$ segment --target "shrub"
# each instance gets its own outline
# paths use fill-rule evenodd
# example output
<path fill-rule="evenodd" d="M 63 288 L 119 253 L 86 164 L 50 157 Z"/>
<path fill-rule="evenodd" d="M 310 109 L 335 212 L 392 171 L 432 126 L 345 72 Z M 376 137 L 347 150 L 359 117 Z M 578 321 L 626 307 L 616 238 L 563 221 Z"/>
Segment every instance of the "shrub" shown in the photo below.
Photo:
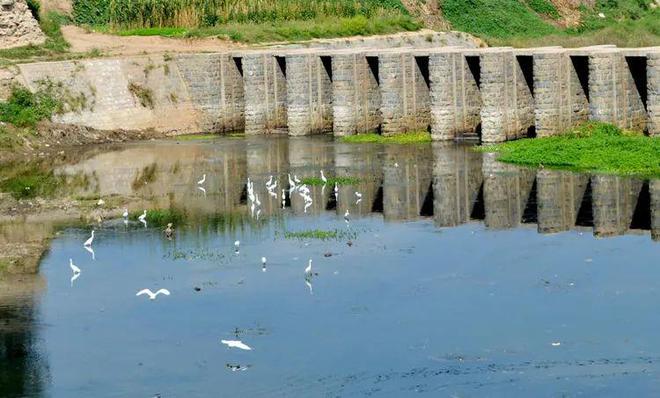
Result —
<path fill-rule="evenodd" d="M 48 119 L 54 114 L 62 110 L 64 105 L 56 98 L 50 90 L 44 89 L 33 93 L 26 88 L 19 86 L 13 86 L 10 97 L 6 103 L 0 103 L 0 121 L 7 122 L 20 127 L 31 127 L 41 120 Z"/>

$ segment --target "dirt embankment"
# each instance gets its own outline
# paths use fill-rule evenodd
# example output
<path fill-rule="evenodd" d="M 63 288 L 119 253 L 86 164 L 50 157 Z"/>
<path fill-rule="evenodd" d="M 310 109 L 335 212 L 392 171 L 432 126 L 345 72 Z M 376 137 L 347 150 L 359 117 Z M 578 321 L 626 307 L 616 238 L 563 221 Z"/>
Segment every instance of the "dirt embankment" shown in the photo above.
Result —
<path fill-rule="evenodd" d="M 47 157 L 54 154 L 74 151 L 76 146 L 113 143 L 154 139 L 168 137 L 166 133 L 153 130 L 98 130 L 87 127 L 81 126 L 48 122 L 41 122 L 35 129 L 25 130 L 0 122 L 0 128 L 5 129 L 12 138 L 10 142 L 3 142 L 0 135 L 0 164 L 17 160 L 26 161 Z"/>

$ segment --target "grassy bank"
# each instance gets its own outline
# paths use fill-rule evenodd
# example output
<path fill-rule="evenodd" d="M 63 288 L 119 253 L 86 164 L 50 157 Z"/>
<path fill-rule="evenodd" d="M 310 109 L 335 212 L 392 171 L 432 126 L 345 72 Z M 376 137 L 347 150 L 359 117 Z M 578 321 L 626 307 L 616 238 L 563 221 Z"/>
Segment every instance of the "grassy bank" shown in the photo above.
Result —
<path fill-rule="evenodd" d="M 301 183 L 306 185 L 315 186 L 321 186 L 323 185 L 334 186 L 335 184 L 343 186 L 346 185 L 355 185 L 359 183 L 360 179 L 356 177 L 344 176 L 338 176 L 336 177 L 326 177 L 328 182 L 323 182 L 320 177 L 306 177 L 301 179 Z"/>
<path fill-rule="evenodd" d="M 427 143 L 431 142 L 431 134 L 425 131 L 414 132 L 399 134 L 391 136 L 384 136 L 374 133 L 353 135 L 341 137 L 340 140 L 347 143 L 370 143 L 393 144 L 408 144 Z"/>
<path fill-rule="evenodd" d="M 444 0 L 442 4 L 443 15 L 454 29 L 471 33 L 484 39 L 492 46 L 503 46 L 526 47 L 556 45 L 567 47 L 575 47 L 600 44 L 615 44 L 622 47 L 651 46 L 660 44 L 660 9 L 652 9 L 646 2 L 634 0 L 597 0 L 592 8 L 582 5 L 572 11 L 580 20 L 579 26 L 568 28 L 561 28 L 559 10 L 548 0 Z"/>
<path fill-rule="evenodd" d="M 73 0 L 73 17 L 76 24 L 90 26 L 97 30 L 123 35 L 182 37 L 206 37 L 217 36 L 247 43 L 306 40 L 316 38 L 343 37 L 361 35 L 382 34 L 420 29 L 422 25 L 409 16 L 400 0 L 276 0 L 269 2 L 254 0 L 237 1 L 233 0 L 178 0 L 174 1 L 136 0 Z"/>
<path fill-rule="evenodd" d="M 421 24 L 415 21 L 410 16 L 385 12 L 371 18 L 362 16 L 344 17 L 326 16 L 308 20 L 283 21 L 279 22 L 243 23 L 234 22 L 215 26 L 194 28 L 164 27 L 131 28 L 113 27 L 101 27 L 97 29 L 106 32 L 126 36 L 159 36 L 184 38 L 207 37 L 219 37 L 250 44 L 256 43 L 290 41 L 300 41 L 313 39 L 345 37 L 360 35 L 388 34 L 404 31 L 414 31 L 421 28 Z"/>
<path fill-rule="evenodd" d="M 625 175 L 635 175 L 645 177 L 660 177 L 660 139 L 647 137 L 640 134 L 622 130 L 610 124 L 590 122 L 573 129 L 562 135 L 544 138 L 526 139 L 508 142 L 503 144 L 481 147 L 482 152 L 499 152 L 498 160 L 509 163 L 534 166 L 540 166 L 578 171 Z"/>

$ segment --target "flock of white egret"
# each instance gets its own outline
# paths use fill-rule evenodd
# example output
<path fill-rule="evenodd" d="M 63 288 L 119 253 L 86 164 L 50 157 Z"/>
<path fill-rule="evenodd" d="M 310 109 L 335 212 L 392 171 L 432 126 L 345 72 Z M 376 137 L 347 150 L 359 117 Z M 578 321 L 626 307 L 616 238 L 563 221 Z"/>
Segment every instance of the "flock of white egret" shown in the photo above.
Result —
<path fill-rule="evenodd" d="M 289 199 L 297 192 L 305 202 L 304 213 L 312 205 L 313 201 L 310 188 L 295 175 L 291 177 L 288 173 L 289 193 Z M 248 176 L 246 187 L 251 217 L 259 218 L 261 211 L 261 202 L 258 195 L 254 189 L 254 182 Z M 137 292 L 136 296 L 146 295 L 151 300 L 155 300 L 159 295 L 170 296 L 170 290 L 162 288 L 154 292 L 148 287 Z M 319 275 L 312 270 L 312 259 L 310 258 L 307 265 L 304 269 L 304 281 L 313 295 L 312 278 Z M 278 198 L 277 189 L 278 181 L 271 175 L 266 184 L 266 188 L 269 195 L 276 199 Z M 229 347 L 244 350 L 251 350 L 253 349 L 239 340 L 221 340 L 221 343 Z M 73 282 L 81 276 L 82 270 L 74 264 L 73 259 L 69 258 L 69 265 L 73 274 L 70 281 L 73 288 Z M 83 243 L 83 247 L 92 254 L 92 260 L 96 258 L 92 247 L 95 239 L 95 233 L 93 229 L 89 238 Z M 197 183 L 197 188 L 206 195 L 206 191 L 203 186 L 208 178 L 205 173 Z M 147 209 L 138 216 L 138 220 L 147 229 Z M 173 236 L 172 224 L 168 223 L 165 235 L 170 240 Z M 325 189 L 328 180 L 321 169 L 322 193 Z M 128 225 L 129 212 L 126 207 L 122 215 L 124 223 Z M 282 188 L 282 208 L 286 208 L 286 190 Z M 235 255 L 240 253 L 240 241 L 236 240 L 234 244 Z M 335 200 L 338 200 L 339 192 L 339 185 L 335 182 L 334 187 Z M 262 271 L 266 271 L 267 258 L 261 256 Z M 350 226 L 349 211 L 345 210 L 344 219 L 346 224 Z M 357 198 L 356 205 L 362 200 L 362 193 L 354 192 Z M 98 206 L 102 206 L 105 202 L 99 198 Z"/>

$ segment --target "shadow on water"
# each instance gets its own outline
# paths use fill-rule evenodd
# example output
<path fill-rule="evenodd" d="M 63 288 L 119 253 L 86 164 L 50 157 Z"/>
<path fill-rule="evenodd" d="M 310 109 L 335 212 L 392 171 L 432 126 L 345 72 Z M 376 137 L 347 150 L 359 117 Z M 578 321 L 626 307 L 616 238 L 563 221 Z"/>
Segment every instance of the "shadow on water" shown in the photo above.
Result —
<path fill-rule="evenodd" d="M 74 219 L 59 225 L 16 221 L 0 226 L 0 242 L 7 247 L 32 238 L 34 250 L 20 255 L 40 261 L 51 230 L 63 231 L 41 261 L 41 273 L 0 279 L 0 397 L 103 396 L 103 388 L 124 380 L 118 394 L 149 396 L 163 392 L 163 398 L 191 391 L 212 391 L 214 385 L 191 376 L 209 377 L 220 369 L 240 369 L 264 379 L 249 387 L 234 384 L 225 391 L 256 396 L 372 396 L 400 396 L 415 393 L 436 394 L 488 392 L 494 396 L 516 396 L 509 387 L 522 382 L 524 392 L 544 392 L 548 373 L 570 378 L 588 393 L 598 390 L 578 379 L 642 377 L 648 368 L 657 371 L 660 350 L 617 349 L 598 356 L 598 348 L 579 349 L 564 356 L 530 350 L 525 339 L 541 334 L 551 340 L 558 334 L 527 300 L 552 313 L 547 296 L 568 290 L 574 280 L 560 280 L 562 271 L 608 292 L 619 291 L 611 282 L 621 276 L 608 268 L 608 281 L 558 265 L 549 267 L 554 245 L 568 245 L 567 253 L 606 252 L 610 241 L 615 253 L 641 247 L 652 254 L 660 234 L 660 181 L 518 167 L 497 162 L 494 155 L 475 152 L 467 144 L 387 145 L 340 144 L 325 137 L 291 138 L 249 137 L 243 140 L 167 141 L 114 146 L 68 156 L 51 171 L 59 178 L 84 180 L 85 184 L 70 184 L 56 194 L 72 197 L 134 197 L 133 213 L 147 209 L 168 209 L 178 215 L 177 240 L 163 243 L 161 229 L 107 220 L 98 228 L 100 258 L 90 264 L 79 244 L 88 231 L 70 227 Z M 289 363 L 282 362 L 282 353 L 265 347 L 263 357 L 211 355 L 202 344 L 228 335 L 238 325 L 260 330 L 261 323 L 271 326 L 258 336 L 291 348 Z M 307 258 L 325 253 L 353 265 L 349 268 L 338 267 L 333 275 L 344 275 L 343 285 L 328 281 L 331 273 L 322 268 L 318 284 L 293 295 L 283 287 Z M 82 351 L 111 340 L 98 356 L 122 349 L 137 350 L 108 359 L 102 370 L 133 369 L 137 376 L 114 380 L 112 374 L 94 375 L 83 389 L 70 372 L 84 370 L 87 354 L 66 342 L 68 332 L 79 338 Z M 345 242 L 287 242 L 278 234 L 288 229 L 343 228 L 345 211 L 349 211 L 358 254 L 348 254 Z M 157 286 L 174 284 L 171 310 L 181 324 L 155 312 L 139 321 L 146 308 L 135 306 L 134 291 L 147 281 Z M 286 194 L 288 177 L 316 177 L 322 169 L 326 176 L 357 177 L 358 183 L 340 188 L 336 198 L 332 187 L 311 186 L 311 207 L 296 193 Z M 568 233 L 540 244 L 541 235 L 572 231 L 603 237 L 627 235 L 637 238 L 631 245 L 615 238 L 594 243 L 567 244 Z M 85 270 L 75 286 L 92 296 L 97 288 L 103 298 L 80 301 L 66 278 L 68 257 L 77 257 Z M 353 334 L 348 351 L 364 352 L 365 359 L 347 358 L 325 316 Z M 230 322 L 197 320 L 198 312 L 214 310 L 219 302 Z M 364 342 L 384 347 L 398 339 L 414 339 L 380 358 Z M 246 266 L 268 252 L 270 284 L 260 281 L 261 269 Z M 135 336 L 116 337 L 118 331 L 161 327 L 167 323 L 165 337 L 154 337 L 143 330 Z M 249 176 L 261 203 L 258 216 L 250 209 L 245 184 Z M 158 361 L 179 360 L 184 373 L 192 379 L 172 387 L 177 371 Z M 238 236 L 247 242 L 245 251 L 261 249 L 249 259 L 228 249 Z M 492 301 L 526 314 L 511 325 L 501 322 L 510 313 L 490 306 Z M 305 316 L 315 336 L 329 344 L 327 349 L 315 347 L 300 325 Z M 595 306 L 589 290 L 577 296 L 576 314 Z M 520 257 L 512 257 L 518 241 L 546 251 L 546 260 L 520 247 Z M 497 346 L 496 337 L 510 334 L 524 343 L 508 341 L 497 354 L 483 347 Z M 454 347 L 427 340 L 429 329 L 454 342 Z M 483 238 L 483 255 L 467 241 L 475 233 Z M 618 315 L 626 312 L 634 298 L 620 308 L 612 295 L 608 297 Z M 273 196 L 264 185 L 272 174 L 279 184 Z M 304 354 L 318 351 L 324 356 L 320 367 Z M 575 339 L 592 344 L 588 333 L 579 331 Z M 363 267 L 372 261 L 379 266 L 377 276 Z M 340 298 L 323 294 L 333 287 L 344 293 Z M 563 380 L 555 391 L 571 390 L 572 383 Z M 310 369 L 310 378 L 292 375 L 299 369 Z M 204 174 L 208 176 L 202 192 L 195 182 Z M 481 266 L 493 252 L 493 270 Z M 419 306 L 420 315 L 409 315 L 406 306 Z M 240 302 L 246 315 L 225 305 Z M 281 321 L 272 318 L 283 307 L 288 311 Z M 643 285 L 645 292 L 656 298 L 657 288 Z M 412 276 L 402 269 L 404 264 L 421 272 Z M 545 264 L 539 269 L 526 268 L 529 261 Z M 239 289 L 247 289 L 255 298 L 244 299 Z M 632 381 L 640 393 L 650 385 Z M 441 314 L 429 324 L 424 313 Z M 571 300 L 563 298 L 552 304 L 570 306 Z M 453 265 L 430 266 L 440 259 Z M 493 337 L 478 331 L 493 327 Z M 646 328 L 657 324 L 639 317 Z M 393 336 L 385 330 L 391 327 L 402 336 Z M 312 307 L 293 302 L 304 298 Z M 112 301 L 118 289 L 124 298 Z M 284 265 L 295 261 L 295 272 Z M 524 278 L 527 288 L 516 285 Z M 508 294 L 522 303 L 511 303 Z"/>

